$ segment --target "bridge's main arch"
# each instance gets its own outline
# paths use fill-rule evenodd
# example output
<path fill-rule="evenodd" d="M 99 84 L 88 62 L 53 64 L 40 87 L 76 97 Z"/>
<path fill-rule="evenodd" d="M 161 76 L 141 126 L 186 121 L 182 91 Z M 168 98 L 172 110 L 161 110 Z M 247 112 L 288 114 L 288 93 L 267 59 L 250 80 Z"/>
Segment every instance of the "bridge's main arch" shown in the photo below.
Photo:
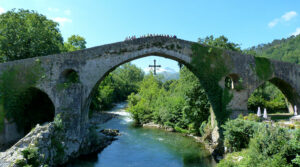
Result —
<path fill-rule="evenodd" d="M 172 51 L 166 49 L 154 48 L 147 48 L 149 49 L 145 49 L 132 52 L 128 53 L 129 54 L 119 55 L 118 55 L 113 58 L 117 61 L 113 61 L 113 64 L 112 64 L 106 68 L 98 68 L 94 71 L 93 72 L 96 77 L 88 91 L 88 97 L 84 103 L 84 106 L 86 106 L 85 110 L 83 111 L 88 112 L 89 106 L 93 95 L 95 90 L 97 90 L 98 87 L 100 83 L 108 74 L 121 65 L 134 60 L 149 56 L 157 56 L 166 58 L 177 61 L 178 62 L 183 64 L 189 68 L 192 72 L 193 68 L 189 65 L 191 60 L 190 56 L 185 55 L 178 52 Z M 101 60 L 97 60 L 100 61 L 101 63 Z"/>

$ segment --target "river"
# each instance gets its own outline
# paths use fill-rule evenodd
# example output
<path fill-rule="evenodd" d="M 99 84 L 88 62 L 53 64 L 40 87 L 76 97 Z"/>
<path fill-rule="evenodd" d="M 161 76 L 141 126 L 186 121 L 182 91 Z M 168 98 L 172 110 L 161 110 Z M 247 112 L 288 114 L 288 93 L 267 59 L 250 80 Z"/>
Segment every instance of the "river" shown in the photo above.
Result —
<path fill-rule="evenodd" d="M 176 133 L 168 132 L 158 129 L 142 128 L 132 127 L 133 120 L 130 117 L 129 113 L 125 111 L 126 103 L 120 103 L 113 109 L 110 112 L 118 115 L 118 117 L 112 119 L 104 124 L 100 125 L 103 128 L 119 129 L 121 134 L 116 141 L 107 147 L 100 153 L 92 155 L 81 157 L 69 164 L 68 166 L 79 167 L 211 167 L 215 166 L 215 162 L 213 159 L 204 148 L 202 144 L 195 142 L 195 140 L 189 137 L 186 137 Z"/>

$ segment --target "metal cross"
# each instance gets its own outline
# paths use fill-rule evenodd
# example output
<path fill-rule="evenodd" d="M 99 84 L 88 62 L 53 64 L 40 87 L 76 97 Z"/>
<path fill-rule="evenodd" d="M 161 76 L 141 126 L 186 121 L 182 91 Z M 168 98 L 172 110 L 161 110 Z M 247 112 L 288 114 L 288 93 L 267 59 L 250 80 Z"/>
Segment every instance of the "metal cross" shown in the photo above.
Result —
<path fill-rule="evenodd" d="M 154 65 L 150 65 L 148 66 L 152 68 L 153 66 L 154 70 L 154 75 L 156 75 L 156 69 L 157 67 L 161 67 L 161 65 L 156 65 L 156 60 L 154 58 Z"/>

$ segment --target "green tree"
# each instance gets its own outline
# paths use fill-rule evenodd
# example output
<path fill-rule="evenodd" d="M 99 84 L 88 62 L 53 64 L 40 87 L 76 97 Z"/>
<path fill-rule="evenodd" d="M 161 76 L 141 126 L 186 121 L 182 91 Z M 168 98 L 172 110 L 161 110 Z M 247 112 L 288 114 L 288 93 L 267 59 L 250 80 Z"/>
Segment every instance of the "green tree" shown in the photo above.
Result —
<path fill-rule="evenodd" d="M 286 101 L 287 101 L 284 95 L 283 94 L 276 86 L 269 82 L 265 82 L 265 83 L 256 89 L 251 95 L 248 100 L 248 108 L 249 110 L 254 112 L 256 111 L 258 107 L 265 108 L 266 108 L 268 112 L 272 113 L 279 112 L 286 112 L 288 111 Z"/>
<path fill-rule="evenodd" d="M 163 94 L 161 91 L 160 81 L 152 74 L 150 74 L 145 77 L 141 83 L 139 89 L 138 94 L 131 94 L 128 99 L 129 99 L 129 110 L 131 113 L 137 125 L 138 124 L 142 124 L 154 121 L 153 118 L 155 110 L 155 106 L 157 106 L 157 100 L 159 96 Z"/>
<path fill-rule="evenodd" d="M 85 38 L 82 37 L 78 35 L 72 35 L 72 36 L 68 38 L 68 41 L 64 43 L 65 51 L 69 52 L 78 50 L 85 49 L 86 47 L 86 43 Z"/>
<path fill-rule="evenodd" d="M 144 76 L 144 72 L 139 68 L 132 64 L 128 63 L 119 67 L 108 75 L 104 79 L 100 84 L 92 100 L 90 110 L 95 111 L 99 111 L 109 109 L 113 106 L 113 103 L 118 102 L 125 101 L 127 98 L 131 93 L 135 93 L 138 91 L 139 87 L 139 83 L 143 80 Z"/>
<path fill-rule="evenodd" d="M 217 38 L 213 38 L 215 37 L 211 35 L 212 36 L 208 36 L 205 38 L 199 38 L 198 41 L 201 45 L 202 44 L 207 45 L 213 47 L 215 47 L 228 50 L 237 51 L 241 52 L 241 48 L 240 50 L 239 44 L 234 44 L 236 43 L 229 42 L 228 38 L 227 38 L 224 36 L 223 35 Z"/>
<path fill-rule="evenodd" d="M 55 22 L 46 18 L 46 16 L 36 13 L 38 12 L 21 9 L 17 10 L 14 9 L 12 10 L 0 15 L 0 56 L 2 62 L 33 57 L 49 55 L 50 54 L 60 53 L 63 46 L 63 39 L 60 32 L 58 28 L 58 23 Z"/>

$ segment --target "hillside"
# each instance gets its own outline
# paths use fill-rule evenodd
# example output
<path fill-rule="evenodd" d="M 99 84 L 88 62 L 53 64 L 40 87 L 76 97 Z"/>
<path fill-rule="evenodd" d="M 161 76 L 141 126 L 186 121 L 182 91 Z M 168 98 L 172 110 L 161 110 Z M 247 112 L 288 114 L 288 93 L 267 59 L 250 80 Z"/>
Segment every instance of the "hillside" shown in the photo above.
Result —
<path fill-rule="evenodd" d="M 289 62 L 300 64 L 300 35 L 296 36 L 292 36 L 288 38 L 284 38 L 280 40 L 275 40 L 271 43 L 258 45 L 249 49 L 252 53 L 254 50 L 254 52 L 257 56 L 261 56 L 273 59 Z"/>

